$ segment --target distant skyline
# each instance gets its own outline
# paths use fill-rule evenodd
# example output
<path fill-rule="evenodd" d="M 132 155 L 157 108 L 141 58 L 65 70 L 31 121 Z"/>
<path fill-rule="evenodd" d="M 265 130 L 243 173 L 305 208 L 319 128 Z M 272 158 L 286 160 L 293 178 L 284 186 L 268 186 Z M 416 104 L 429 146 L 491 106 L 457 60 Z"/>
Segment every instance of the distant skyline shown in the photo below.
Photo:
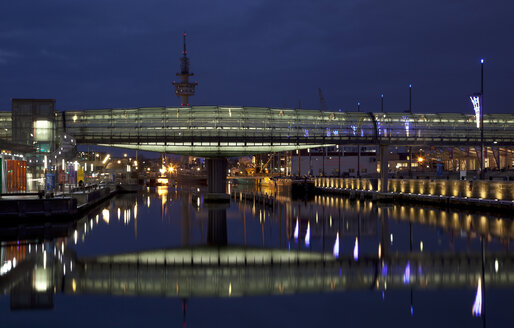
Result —
<path fill-rule="evenodd" d="M 183 33 L 188 32 L 188 52 L 195 81 L 199 84 L 190 105 L 223 105 L 297 108 L 300 100 L 303 108 L 320 109 L 318 88 L 322 89 L 328 107 L 333 110 L 357 111 L 357 102 L 361 102 L 361 111 L 380 111 L 380 94 L 385 94 L 384 111 L 403 111 L 408 109 L 408 85 L 413 84 L 413 112 L 447 112 L 474 113 L 468 96 L 480 90 L 480 59 L 485 58 L 485 113 L 514 113 L 514 45 L 512 41 L 514 2 L 493 0 L 489 1 L 469 0 L 464 2 L 399 0 L 386 2 L 377 0 L 319 1 L 298 0 L 294 1 L 249 0 L 169 2 L 164 0 L 134 1 L 80 1 L 51 0 L 47 1 L 5 1 L 0 4 L 0 110 L 10 110 L 12 98 L 55 98 L 57 110 L 165 106 L 180 106 L 180 101 L 172 86 L 179 68 Z"/>

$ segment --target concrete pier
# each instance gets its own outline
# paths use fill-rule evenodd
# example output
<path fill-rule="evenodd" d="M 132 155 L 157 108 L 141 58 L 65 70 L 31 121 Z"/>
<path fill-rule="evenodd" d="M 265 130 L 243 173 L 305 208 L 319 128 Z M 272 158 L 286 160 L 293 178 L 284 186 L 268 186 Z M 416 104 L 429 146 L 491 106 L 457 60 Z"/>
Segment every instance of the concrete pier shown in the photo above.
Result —
<path fill-rule="evenodd" d="M 69 221 L 81 215 L 96 205 L 114 195 L 117 192 L 107 187 L 93 190 L 74 192 L 66 196 L 62 195 L 50 198 L 38 198 L 30 196 L 3 196 L 0 200 L 0 224 L 10 224 L 14 223 L 19 224 L 28 224 L 46 222 L 50 222 Z"/>
<path fill-rule="evenodd" d="M 227 178 L 226 180 L 227 172 L 227 158 L 209 158 L 206 160 L 207 168 L 208 192 L 204 198 L 204 201 L 209 202 L 229 202 L 231 197 L 227 194 L 226 190 Z"/>
<path fill-rule="evenodd" d="M 467 181 L 439 179 L 440 180 L 395 179 L 385 182 L 389 185 L 386 191 L 382 191 L 383 179 L 381 179 L 377 189 L 374 179 L 338 178 L 316 178 L 315 185 L 318 192 L 348 195 L 351 199 L 363 196 L 379 201 L 398 201 L 422 203 L 428 203 L 446 207 L 450 206 L 471 207 L 487 210 L 505 210 L 509 211 L 514 209 L 514 182 L 504 181 L 479 181 L 471 182 Z"/>

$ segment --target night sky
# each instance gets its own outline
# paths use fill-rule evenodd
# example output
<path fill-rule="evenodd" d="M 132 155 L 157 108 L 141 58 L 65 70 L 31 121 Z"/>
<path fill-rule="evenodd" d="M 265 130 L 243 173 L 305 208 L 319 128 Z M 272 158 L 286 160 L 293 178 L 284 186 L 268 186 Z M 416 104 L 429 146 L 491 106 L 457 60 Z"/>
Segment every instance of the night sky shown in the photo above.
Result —
<path fill-rule="evenodd" d="M 205 0 L 180 1 L 158 0 L 139 1 L 121 0 L 100 1 L 34 0 L 30 1 L 2 1 L 0 5 L 0 109 L 9 110 L 11 98 L 56 98 L 58 110 L 180 105 L 170 83 L 177 79 L 184 30 L 188 33 L 188 47 L 194 79 L 200 83 L 191 105 L 223 105 L 277 107 L 297 107 L 300 100 L 303 108 L 320 108 L 318 88 L 322 89 L 329 109 L 356 110 L 356 102 L 361 101 L 361 111 L 380 111 L 379 94 L 385 93 L 385 111 L 405 111 L 408 106 L 408 84 L 413 83 L 413 112 L 451 112 L 474 113 L 468 96 L 480 89 L 480 59 L 485 57 L 485 112 L 514 113 L 514 18 L 514 2 L 506 0 L 475 0 L 459 1 L 437 0 L 416 1 L 408 0 L 381 1 L 377 0 L 316 1 L 236 0 L 217 1 Z"/>

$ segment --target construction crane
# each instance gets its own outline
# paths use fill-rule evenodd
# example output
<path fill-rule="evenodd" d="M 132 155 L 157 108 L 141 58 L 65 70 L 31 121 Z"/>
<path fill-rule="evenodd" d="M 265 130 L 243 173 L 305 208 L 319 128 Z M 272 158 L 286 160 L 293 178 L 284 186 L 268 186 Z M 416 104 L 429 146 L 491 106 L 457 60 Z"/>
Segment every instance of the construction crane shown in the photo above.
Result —
<path fill-rule="evenodd" d="M 328 107 L 327 107 L 325 99 L 322 92 L 321 88 L 318 88 L 319 97 L 320 99 L 321 109 L 325 111 L 329 110 L 328 109 Z"/>

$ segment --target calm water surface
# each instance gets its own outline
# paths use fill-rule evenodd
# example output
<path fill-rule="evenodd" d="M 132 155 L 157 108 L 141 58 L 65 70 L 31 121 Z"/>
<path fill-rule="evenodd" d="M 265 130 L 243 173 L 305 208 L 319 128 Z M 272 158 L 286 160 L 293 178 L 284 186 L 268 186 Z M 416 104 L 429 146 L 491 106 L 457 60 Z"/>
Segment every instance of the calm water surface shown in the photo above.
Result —
<path fill-rule="evenodd" d="M 137 194 L 118 195 L 105 203 L 75 224 L 46 226 L 38 230 L 30 228 L 0 229 L 2 274 L 0 278 L 0 318 L 1 326 L 32 327 L 70 326 L 74 327 L 151 325 L 174 327 L 203 327 L 210 326 L 241 327 L 378 326 L 457 327 L 508 326 L 514 322 L 514 258 L 511 253 L 514 226 L 508 216 L 474 214 L 398 204 L 380 205 L 366 201 L 351 201 L 341 197 L 317 196 L 309 201 L 293 201 L 285 190 L 241 185 L 232 187 L 237 192 L 228 206 L 204 206 L 202 188 L 187 186 L 177 188 L 146 190 Z M 481 317 L 472 316 L 472 308 L 477 299 L 478 284 L 481 280 L 483 263 L 486 293 L 480 297 L 484 304 Z M 239 191 L 252 192 L 258 191 L 276 195 L 274 205 L 243 198 Z"/>

